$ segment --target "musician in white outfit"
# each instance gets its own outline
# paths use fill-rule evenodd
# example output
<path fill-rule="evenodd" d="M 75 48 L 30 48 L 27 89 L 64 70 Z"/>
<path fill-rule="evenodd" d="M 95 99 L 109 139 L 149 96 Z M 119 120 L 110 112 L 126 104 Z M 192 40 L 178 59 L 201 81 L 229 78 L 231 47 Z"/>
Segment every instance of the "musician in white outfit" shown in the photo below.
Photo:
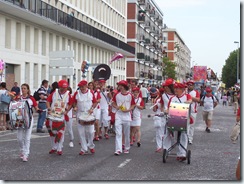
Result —
<path fill-rule="evenodd" d="M 122 152 L 122 130 L 124 131 L 125 145 L 124 153 L 127 154 L 129 153 L 130 145 L 130 122 L 132 121 L 131 116 L 131 110 L 135 108 L 135 103 L 133 95 L 129 92 L 128 82 L 124 80 L 123 80 L 117 83 L 120 92 L 114 95 L 113 99 L 112 100 L 112 106 L 116 109 L 115 114 L 115 129 L 116 133 L 115 144 L 115 155 L 120 155 Z"/>
<path fill-rule="evenodd" d="M 74 94 L 73 98 L 73 102 L 74 110 L 77 111 L 78 125 L 78 132 L 80 137 L 81 143 L 81 150 L 79 154 L 79 155 L 83 155 L 87 153 L 89 148 L 92 154 L 95 153 L 95 145 L 93 141 L 94 135 L 94 130 L 95 116 L 93 113 L 93 111 L 97 105 L 96 99 L 93 92 L 89 89 L 88 90 L 87 81 L 83 80 L 78 83 L 79 89 Z M 90 120 L 88 119 L 92 120 L 86 123 L 81 122 L 80 120 Z"/>
<path fill-rule="evenodd" d="M 17 133 L 17 138 L 20 148 L 21 153 L 20 154 L 20 158 L 24 161 L 22 162 L 27 162 L 30 151 L 30 141 L 32 130 L 32 129 L 34 122 L 33 113 L 29 114 L 31 117 L 31 124 L 29 128 L 30 129 L 26 129 L 22 127 L 24 126 L 19 127 Z M 36 101 L 33 96 L 30 95 L 30 89 L 28 84 L 25 83 L 21 85 L 21 90 L 22 94 L 20 97 L 20 101 L 27 101 L 29 105 L 30 108 L 34 107 L 37 112 L 39 110 L 38 105 Z"/>
<path fill-rule="evenodd" d="M 168 110 L 168 103 L 170 98 L 174 96 L 174 86 L 175 82 L 172 78 L 167 78 L 163 84 L 164 92 L 162 96 L 162 100 L 164 103 L 164 111 L 167 112 Z M 174 135 L 168 131 L 167 127 L 166 126 L 164 132 L 163 145 L 163 149 L 169 149 L 171 147 L 174 140 Z M 165 122 L 166 122 L 166 120 L 164 116 L 163 118 Z M 159 152 L 161 151 L 160 149 Z"/>
<path fill-rule="evenodd" d="M 191 111 L 190 124 L 188 126 L 187 131 L 188 129 L 187 135 L 188 133 L 188 140 L 189 144 L 192 144 L 193 140 L 194 130 L 194 128 L 196 121 L 197 112 L 198 102 L 200 102 L 200 93 L 196 90 L 194 90 L 194 81 L 191 80 L 187 82 L 188 92 L 188 94 L 190 94 L 192 98 Z"/>
<path fill-rule="evenodd" d="M 175 96 L 171 97 L 168 103 L 168 108 L 169 108 L 171 103 L 192 103 L 192 99 L 190 95 L 184 93 L 185 89 L 185 85 L 181 83 L 175 83 L 174 87 L 175 91 Z M 180 144 L 186 149 L 187 149 L 188 141 L 187 132 L 183 131 L 180 134 Z M 186 152 L 180 145 L 178 146 L 179 150 L 177 153 L 177 158 L 175 158 L 179 161 L 185 161 L 186 159 Z"/>
<path fill-rule="evenodd" d="M 165 127 L 166 121 L 164 117 L 154 116 L 153 118 L 154 122 L 154 126 L 156 131 L 156 151 L 154 152 L 158 153 L 162 151 L 163 139 L 165 131 Z M 164 91 L 163 88 L 159 90 L 161 95 L 155 99 L 155 103 L 153 107 L 153 111 L 157 114 L 165 113 L 164 112 L 164 103 L 162 99 L 162 95 Z"/>
<path fill-rule="evenodd" d="M 68 89 L 67 91 L 68 86 L 68 82 L 65 80 L 59 80 L 58 85 L 59 89 L 57 89 L 48 96 L 47 101 L 48 114 L 48 118 L 46 121 L 46 126 L 48 130 L 50 136 L 51 144 L 51 148 L 53 148 L 49 151 L 49 155 L 57 152 L 58 155 L 62 155 L 63 153 L 62 151 L 64 139 L 65 129 L 65 125 L 69 120 L 69 116 L 67 115 L 70 109 L 68 111 L 67 108 L 68 106 L 72 105 L 72 101 L 71 94 L 70 96 Z"/>

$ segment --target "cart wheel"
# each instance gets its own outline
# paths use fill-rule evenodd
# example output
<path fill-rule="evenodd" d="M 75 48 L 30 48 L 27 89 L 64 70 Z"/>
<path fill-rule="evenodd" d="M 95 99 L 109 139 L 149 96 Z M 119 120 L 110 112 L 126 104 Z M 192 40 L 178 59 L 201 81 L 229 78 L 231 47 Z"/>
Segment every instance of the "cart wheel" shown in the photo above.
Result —
<path fill-rule="evenodd" d="M 168 155 L 167 150 L 167 149 L 163 149 L 163 163 L 166 163 L 167 153 Z"/>
<path fill-rule="evenodd" d="M 190 164 L 191 158 L 191 150 L 188 150 L 187 153 L 187 164 Z"/>

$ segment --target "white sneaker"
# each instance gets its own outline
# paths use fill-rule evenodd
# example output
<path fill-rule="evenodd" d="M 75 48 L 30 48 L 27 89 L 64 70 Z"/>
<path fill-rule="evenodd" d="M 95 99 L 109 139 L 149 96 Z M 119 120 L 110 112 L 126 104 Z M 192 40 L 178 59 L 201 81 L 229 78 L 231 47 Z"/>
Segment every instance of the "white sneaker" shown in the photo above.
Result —
<path fill-rule="evenodd" d="M 28 161 L 28 157 L 24 156 L 23 157 L 23 162 L 27 162 Z"/>
<path fill-rule="evenodd" d="M 74 146 L 73 142 L 70 142 L 69 145 L 69 147 L 74 147 Z"/>
<path fill-rule="evenodd" d="M 124 150 L 124 153 L 127 154 L 129 153 L 129 150 Z"/>

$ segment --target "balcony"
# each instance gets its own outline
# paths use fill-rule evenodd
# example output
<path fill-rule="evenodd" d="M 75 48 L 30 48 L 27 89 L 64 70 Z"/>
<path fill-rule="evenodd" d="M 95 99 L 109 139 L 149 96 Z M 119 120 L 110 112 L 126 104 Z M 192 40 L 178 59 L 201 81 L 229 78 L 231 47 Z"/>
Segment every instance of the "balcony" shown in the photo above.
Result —
<path fill-rule="evenodd" d="M 92 43 L 104 48 L 123 53 L 123 54 L 133 56 L 135 53 L 135 48 L 120 40 L 82 21 L 60 10 L 55 7 L 48 4 L 40 0 L 25 0 L 23 4 L 20 4 L 18 0 L 0 0 L 0 11 L 10 14 L 10 12 L 12 16 L 20 17 L 25 20 L 31 22 L 38 24 L 46 28 L 56 30 L 60 32 L 88 42 L 92 42 Z"/>
<path fill-rule="evenodd" d="M 145 44 L 146 45 L 150 45 L 150 40 L 151 39 L 147 38 L 146 37 L 144 45 Z"/>
<path fill-rule="evenodd" d="M 137 38 L 140 43 L 143 42 L 145 42 L 145 38 L 144 34 L 138 34 Z"/>
<path fill-rule="evenodd" d="M 160 19 L 158 20 L 157 21 L 159 26 L 162 26 L 163 25 L 163 21 L 164 20 Z"/>
<path fill-rule="evenodd" d="M 145 61 L 149 63 L 150 61 L 150 56 L 149 55 L 145 55 Z"/>
<path fill-rule="evenodd" d="M 157 59 L 153 59 L 153 63 L 156 65 L 160 64 L 159 63 L 159 60 Z"/>
<path fill-rule="evenodd" d="M 156 30 L 154 26 L 150 27 L 150 33 L 155 33 Z"/>
<path fill-rule="evenodd" d="M 147 0 L 138 0 L 138 4 L 141 5 L 145 5 L 146 1 Z"/>
<path fill-rule="evenodd" d="M 143 53 L 137 53 L 137 59 L 141 60 L 145 60 L 145 54 Z"/>
<path fill-rule="evenodd" d="M 140 23 L 144 23 L 145 21 L 145 16 L 144 15 L 140 15 L 140 14 L 136 17 L 138 17 L 138 22 Z"/>
<path fill-rule="evenodd" d="M 150 28 L 151 25 L 149 21 L 145 21 L 144 28 L 146 29 Z"/>

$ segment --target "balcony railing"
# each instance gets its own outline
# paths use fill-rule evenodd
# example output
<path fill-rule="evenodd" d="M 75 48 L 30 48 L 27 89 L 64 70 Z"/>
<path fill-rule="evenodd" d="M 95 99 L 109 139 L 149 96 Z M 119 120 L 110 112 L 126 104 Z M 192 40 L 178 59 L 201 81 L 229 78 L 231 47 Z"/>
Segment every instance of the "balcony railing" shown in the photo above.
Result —
<path fill-rule="evenodd" d="M 4 1 L 9 2 L 21 8 L 26 9 L 41 16 L 45 17 L 50 20 L 61 24 L 66 26 L 70 28 L 86 34 L 114 46 L 130 53 L 135 54 L 135 48 L 120 40 L 114 37 L 113 37 L 106 33 L 70 15 L 40 0 L 26 0 L 22 2 L 25 2 L 21 4 L 19 0 L 0 0 L 0 1 Z"/>

